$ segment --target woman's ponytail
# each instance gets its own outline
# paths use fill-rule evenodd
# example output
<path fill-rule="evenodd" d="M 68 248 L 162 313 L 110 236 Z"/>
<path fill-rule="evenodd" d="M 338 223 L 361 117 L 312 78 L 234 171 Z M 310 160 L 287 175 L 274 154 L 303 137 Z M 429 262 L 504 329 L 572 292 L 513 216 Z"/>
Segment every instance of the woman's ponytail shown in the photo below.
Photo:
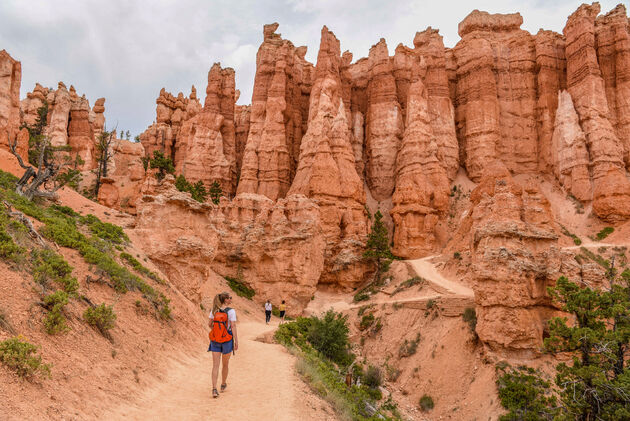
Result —
<path fill-rule="evenodd" d="M 220 310 L 225 301 L 230 297 L 230 294 L 226 292 L 223 292 L 218 294 L 214 297 L 212 311 L 213 314 Z"/>

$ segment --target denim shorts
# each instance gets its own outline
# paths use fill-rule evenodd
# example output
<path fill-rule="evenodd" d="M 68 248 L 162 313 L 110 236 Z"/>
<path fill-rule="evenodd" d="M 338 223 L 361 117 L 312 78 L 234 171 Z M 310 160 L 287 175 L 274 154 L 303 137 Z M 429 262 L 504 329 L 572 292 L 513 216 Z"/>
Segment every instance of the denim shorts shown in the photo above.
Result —
<path fill-rule="evenodd" d="M 222 343 L 211 341 L 208 350 L 208 352 L 219 352 L 223 354 L 228 354 L 232 352 L 233 348 L 233 338 L 232 340 Z"/>

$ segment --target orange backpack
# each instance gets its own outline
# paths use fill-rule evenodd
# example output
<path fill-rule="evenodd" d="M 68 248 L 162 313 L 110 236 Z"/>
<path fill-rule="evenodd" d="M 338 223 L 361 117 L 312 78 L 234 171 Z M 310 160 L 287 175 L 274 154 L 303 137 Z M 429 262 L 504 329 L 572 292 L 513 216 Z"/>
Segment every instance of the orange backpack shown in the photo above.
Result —
<path fill-rule="evenodd" d="M 232 308 L 227 307 L 224 309 L 219 309 L 213 316 L 213 325 L 209 335 L 209 340 L 219 343 L 224 343 L 232 340 L 232 332 L 228 328 L 228 312 Z"/>

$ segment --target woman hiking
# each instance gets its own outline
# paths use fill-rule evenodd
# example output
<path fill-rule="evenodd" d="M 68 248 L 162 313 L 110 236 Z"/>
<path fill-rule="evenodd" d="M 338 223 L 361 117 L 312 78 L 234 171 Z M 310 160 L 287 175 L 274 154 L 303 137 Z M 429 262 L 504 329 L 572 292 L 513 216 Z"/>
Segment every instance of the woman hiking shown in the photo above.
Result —
<path fill-rule="evenodd" d="M 281 304 L 279 306 L 279 312 L 281 320 L 280 323 L 281 324 L 283 323 L 285 319 L 286 307 L 285 300 L 282 300 Z"/>
<path fill-rule="evenodd" d="M 232 296 L 226 291 L 216 295 L 213 301 L 212 311 L 209 317 L 210 334 L 209 334 L 211 342 L 208 351 L 212 352 L 213 363 L 212 374 L 212 397 L 216 399 L 219 395 L 217 388 L 217 384 L 219 369 L 219 365 L 222 364 L 222 382 L 220 388 L 223 393 L 227 386 L 226 382 L 228 374 L 230 357 L 232 352 L 238 350 L 238 339 L 236 325 L 236 311 L 228 306 L 232 303 Z"/>

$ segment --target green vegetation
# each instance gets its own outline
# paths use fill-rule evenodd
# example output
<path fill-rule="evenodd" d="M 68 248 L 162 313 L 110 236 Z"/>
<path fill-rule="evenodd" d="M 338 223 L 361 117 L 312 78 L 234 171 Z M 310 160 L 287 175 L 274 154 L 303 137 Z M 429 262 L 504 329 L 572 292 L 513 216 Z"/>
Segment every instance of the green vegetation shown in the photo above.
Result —
<path fill-rule="evenodd" d="M 585 247 L 581 247 L 580 249 L 582 254 L 591 260 L 595 262 L 601 266 L 606 269 L 610 269 L 610 262 L 599 254 L 595 254 Z"/>
<path fill-rule="evenodd" d="M 551 390 L 550 382 L 541 379 L 541 373 L 529 367 L 521 366 L 514 369 L 505 364 L 497 364 L 497 385 L 499 398 L 503 407 L 510 412 L 499 417 L 499 421 L 533 420 L 553 420 L 557 414 L 556 399 Z"/>
<path fill-rule="evenodd" d="M 572 238 L 574 243 L 574 244 L 578 246 L 582 244 L 582 240 L 576 235 L 570 232 L 567 228 L 562 225 L 560 225 L 562 231 L 564 235 L 565 235 Z"/>
<path fill-rule="evenodd" d="M 355 294 L 353 300 L 355 302 L 365 301 L 369 300 L 370 296 L 370 295 L 367 291 L 363 290 L 362 290 Z"/>
<path fill-rule="evenodd" d="M 45 377 L 50 377 L 50 371 L 51 365 L 43 363 L 37 347 L 27 342 L 20 337 L 14 337 L 0 342 L 0 361 L 10 369 L 15 371 L 20 377 L 29 378 L 39 374 Z"/>
<path fill-rule="evenodd" d="M 113 310 L 113 306 L 108 306 L 103 303 L 94 307 L 88 307 L 84 312 L 83 316 L 87 323 L 97 328 L 104 336 L 108 336 L 108 331 L 115 326 L 116 315 Z"/>
<path fill-rule="evenodd" d="M 220 199 L 223 195 L 223 192 L 219 183 L 215 180 L 213 182 L 210 187 L 209 194 L 212 201 L 215 205 L 219 204 L 220 200 Z"/>
<path fill-rule="evenodd" d="M 80 218 L 80 222 L 88 227 L 92 234 L 103 240 L 115 245 L 120 244 L 128 243 L 129 239 L 122 228 L 113 224 L 100 221 L 97 217 L 91 214 L 89 214 Z"/>
<path fill-rule="evenodd" d="M 461 253 L 459 252 L 454 252 L 453 257 L 454 259 L 461 260 L 462 258 Z"/>
<path fill-rule="evenodd" d="M 229 286 L 237 295 L 251 300 L 255 294 L 255 290 L 247 286 L 242 280 L 228 276 L 223 277 L 228 281 Z"/>
<path fill-rule="evenodd" d="M 476 331 L 477 318 L 475 308 L 469 307 L 464 310 L 464 311 L 462 315 L 463 320 L 468 324 L 470 329 L 472 333 L 475 333 Z"/>
<path fill-rule="evenodd" d="M 630 270 L 625 270 L 618 278 L 612 266 L 607 273 L 610 289 L 597 290 L 571 282 L 565 277 L 559 278 L 555 287 L 548 289 L 550 295 L 559 308 L 572 316 L 571 322 L 565 317 L 557 317 L 549 320 L 549 337 L 543 341 L 546 352 L 572 357 L 569 361 L 557 364 L 554 387 L 540 378 L 539 372 L 522 367 L 517 373 L 511 372 L 509 377 L 502 377 L 503 384 L 498 384 L 506 397 L 504 405 L 513 414 L 522 414 L 534 407 L 535 412 L 530 418 L 503 418 L 508 419 L 615 420 L 630 420 L 630 372 L 626 355 L 630 347 Z M 553 396 L 557 397 L 557 404 Z"/>
<path fill-rule="evenodd" d="M 134 270 L 161 284 L 166 284 L 166 282 L 162 279 L 155 273 L 150 270 L 144 266 L 136 259 L 130 254 L 125 252 L 121 252 L 120 255 L 121 258 L 131 265 Z"/>
<path fill-rule="evenodd" d="M 402 282 L 391 294 L 392 296 L 400 292 L 413 286 L 418 284 L 422 285 L 424 281 L 424 279 L 420 277 L 416 276 Z"/>
<path fill-rule="evenodd" d="M 95 266 L 98 271 L 109 278 L 118 292 L 123 293 L 130 291 L 140 291 L 143 295 L 153 306 L 158 317 L 167 320 L 171 318 L 170 300 L 162 293 L 157 291 L 138 276 L 116 262 L 112 256 L 112 246 L 123 244 L 129 240 L 121 227 L 108 223 L 104 223 L 92 214 L 82 217 L 66 207 L 54 206 L 44 207 L 15 193 L 11 188 L 0 192 L 0 198 L 6 200 L 23 213 L 42 222 L 43 226 L 39 231 L 44 237 L 60 246 L 71 248 L 77 250 L 87 263 Z M 66 267 L 49 254 L 44 258 L 37 252 L 36 266 L 41 266 L 41 274 L 39 279 L 49 279 L 52 273 L 54 277 L 49 280 L 57 280 L 64 285 L 64 291 L 72 293 L 76 292 L 73 279 L 69 277 L 69 273 L 60 277 L 58 275 L 67 271 Z M 7 177 L 3 175 L 0 179 L 3 185 L 7 186 Z"/>
<path fill-rule="evenodd" d="M 52 335 L 65 332 L 70 329 L 67 325 L 65 317 L 62 312 L 64 307 L 68 304 L 69 300 L 67 292 L 62 291 L 57 291 L 44 297 L 44 307 L 49 310 L 44 320 L 44 326 L 47 333 Z"/>
<path fill-rule="evenodd" d="M 434 407 L 434 402 L 432 398 L 428 395 L 425 394 L 420 398 L 419 403 L 420 408 L 423 412 L 427 412 L 433 409 Z"/>
<path fill-rule="evenodd" d="M 40 250 L 34 249 L 31 253 L 32 273 L 34 281 L 38 283 L 44 287 L 48 287 L 50 282 L 55 282 L 61 285 L 65 293 L 71 296 L 76 296 L 79 288 L 78 282 L 75 277 L 70 276 L 73 269 L 62 256 L 49 249 L 44 249 Z"/>
<path fill-rule="evenodd" d="M 403 358 L 408 357 L 413 355 L 417 352 L 417 348 L 421 337 L 420 333 L 417 333 L 415 340 L 407 340 L 406 338 L 399 348 L 399 352 L 398 354 L 399 358 Z"/>
<path fill-rule="evenodd" d="M 613 232 L 614 232 L 614 228 L 612 227 L 606 227 L 596 234 L 596 238 L 598 242 L 599 241 L 603 240 L 609 235 Z"/>
<path fill-rule="evenodd" d="M 375 282 L 379 283 L 382 274 L 388 271 L 394 257 L 390 249 L 387 228 L 382 221 L 383 216 L 378 210 L 374 216 L 374 221 L 370 232 L 368 236 L 366 247 L 363 257 L 369 261 L 375 264 L 376 268 L 375 278 Z"/>
<path fill-rule="evenodd" d="M 359 326 L 360 330 L 365 330 L 370 327 L 374 323 L 375 319 L 375 317 L 373 313 L 370 313 L 363 315 Z"/>
<path fill-rule="evenodd" d="M 171 159 L 165 157 L 163 151 L 154 151 L 153 156 L 148 162 L 149 168 L 158 170 L 156 177 L 159 181 L 163 180 L 166 174 L 173 174 L 175 170 L 173 163 Z"/>
<path fill-rule="evenodd" d="M 275 337 L 277 341 L 292 350 L 298 357 L 297 370 L 313 389 L 331 404 L 341 419 L 363 421 L 400 419 L 399 416 L 388 417 L 385 411 L 395 412 L 389 407 L 379 409 L 376 400 L 381 398 L 379 388 L 367 386 L 366 381 L 372 385 L 382 382 L 380 370 L 368 367 L 367 373 L 363 373 L 358 363 L 353 366 L 353 375 L 361 377 L 361 386 L 347 386 L 344 380 L 349 370 L 349 366 L 354 359 L 354 355 L 350 353 L 350 346 L 348 338 L 348 329 L 346 317 L 330 310 L 320 318 L 314 316 L 309 318 L 300 317 L 295 321 L 281 325 L 276 332 Z"/>
<path fill-rule="evenodd" d="M 362 316 L 365 312 L 367 310 L 373 307 L 373 305 L 365 305 L 360 307 L 357 313 L 358 316 Z"/>
<path fill-rule="evenodd" d="M 175 186 L 179 191 L 186 192 L 190 193 L 193 199 L 199 202 L 205 202 L 207 198 L 208 194 L 204 185 L 202 181 L 200 180 L 193 184 L 187 181 L 184 175 L 179 175 L 176 179 Z"/>
<path fill-rule="evenodd" d="M 26 249 L 16 244 L 13 238 L 9 233 L 12 227 L 12 223 L 3 206 L 0 210 L 0 259 L 14 263 L 18 263 L 22 260 L 22 256 Z"/>

